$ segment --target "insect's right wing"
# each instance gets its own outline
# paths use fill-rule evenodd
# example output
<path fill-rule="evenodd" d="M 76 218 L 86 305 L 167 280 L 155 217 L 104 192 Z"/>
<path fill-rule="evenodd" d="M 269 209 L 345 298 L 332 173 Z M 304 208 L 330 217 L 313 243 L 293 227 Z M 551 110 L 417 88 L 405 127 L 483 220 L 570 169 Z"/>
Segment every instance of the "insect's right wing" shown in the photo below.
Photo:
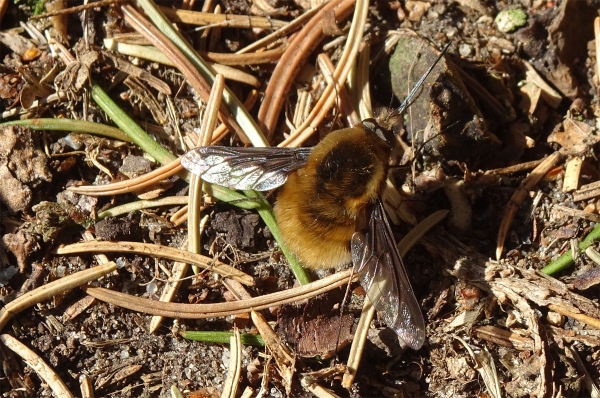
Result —
<path fill-rule="evenodd" d="M 208 146 L 193 149 L 186 153 L 181 159 L 182 166 L 205 181 L 211 183 L 233 189 L 267 191 L 283 185 L 287 179 L 289 173 L 304 166 L 313 148 L 269 148 Z"/>
<path fill-rule="evenodd" d="M 408 278 L 389 225 L 381 200 L 377 199 L 374 203 L 369 204 L 370 210 L 360 216 L 366 219 L 358 220 L 358 225 L 362 224 L 365 228 L 359 228 L 352 237 L 351 244 L 353 263 L 358 274 L 360 283 L 367 293 L 368 297 L 388 327 L 392 328 L 403 341 L 410 347 L 416 350 L 422 346 L 426 336 L 424 319 Z"/>

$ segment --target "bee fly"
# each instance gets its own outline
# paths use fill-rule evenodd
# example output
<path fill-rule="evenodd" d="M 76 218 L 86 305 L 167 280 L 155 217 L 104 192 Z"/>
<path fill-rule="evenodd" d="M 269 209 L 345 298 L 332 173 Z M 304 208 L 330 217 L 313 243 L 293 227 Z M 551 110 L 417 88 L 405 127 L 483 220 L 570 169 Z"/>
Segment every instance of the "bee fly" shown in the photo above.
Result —
<path fill-rule="evenodd" d="M 425 323 L 408 278 L 382 204 L 381 193 L 385 185 L 390 157 L 396 145 L 395 135 L 374 119 L 367 119 L 354 126 L 329 133 L 315 148 L 246 148 L 211 146 L 190 150 L 181 159 L 182 166 L 208 182 L 233 189 L 267 191 L 283 185 L 274 206 L 274 212 L 286 246 L 297 256 L 302 265 L 308 268 L 332 268 L 352 262 L 364 289 L 385 323 L 411 348 L 419 349 L 425 341 Z M 446 46 L 436 61 L 419 80 L 409 95 L 395 113 L 401 115 L 448 47 Z"/>

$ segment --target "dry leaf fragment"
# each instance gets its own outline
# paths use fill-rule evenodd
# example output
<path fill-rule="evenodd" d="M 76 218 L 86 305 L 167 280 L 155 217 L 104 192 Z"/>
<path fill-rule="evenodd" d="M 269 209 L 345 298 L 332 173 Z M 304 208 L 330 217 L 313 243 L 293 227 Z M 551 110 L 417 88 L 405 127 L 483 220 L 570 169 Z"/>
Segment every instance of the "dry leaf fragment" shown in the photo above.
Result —
<path fill-rule="evenodd" d="M 78 59 L 68 64 L 62 72 L 57 75 L 54 82 L 57 91 L 70 92 L 78 92 L 90 80 L 90 68 L 92 64 L 98 60 L 99 54 L 98 52 L 91 50 L 85 50 L 77 54 Z"/>
<path fill-rule="evenodd" d="M 49 20 L 53 26 L 59 38 L 62 43 L 68 44 L 68 35 L 67 20 L 66 15 L 54 15 L 49 18 Z M 47 12 L 52 13 L 63 10 L 66 8 L 64 0 L 57 0 L 46 3 L 46 8 Z"/>
<path fill-rule="evenodd" d="M 600 283 L 600 268 L 595 268 L 576 277 L 572 283 L 573 287 L 579 290 L 585 290 L 591 287 Z"/>
<path fill-rule="evenodd" d="M 11 53 L 17 54 L 21 56 L 31 49 L 36 47 L 34 43 L 28 39 L 20 35 L 16 29 L 0 32 L 0 43 L 7 47 Z"/>
<path fill-rule="evenodd" d="M 533 114 L 537 107 L 542 91 L 537 85 L 530 83 L 526 83 L 520 87 L 520 91 L 522 98 L 520 105 L 521 109 L 529 113 L 529 114 Z"/>
<path fill-rule="evenodd" d="M 50 96 L 52 93 L 52 89 L 45 84 L 41 83 L 41 79 L 31 69 L 24 66 L 21 66 L 16 69 L 27 83 L 23 86 L 19 95 L 19 99 L 22 107 L 26 109 L 30 108 L 37 98 L 44 98 Z"/>
<path fill-rule="evenodd" d="M 562 147 L 560 151 L 562 154 L 571 155 L 583 155 L 594 145 L 600 141 L 600 137 L 596 136 L 592 134 L 591 128 L 588 124 L 571 119 L 567 119 L 563 122 L 562 129 L 564 131 L 554 131 L 548 138 L 548 142 L 553 143 L 558 143 Z"/>
<path fill-rule="evenodd" d="M 340 36 L 344 34 L 344 33 L 339 27 L 337 23 L 336 16 L 333 10 L 332 10 L 324 14 L 322 29 L 324 35 L 329 36 Z"/>
<path fill-rule="evenodd" d="M 523 61 L 526 71 L 526 80 L 527 84 L 532 84 L 540 89 L 539 95 L 552 109 L 557 109 L 560 104 L 562 100 L 561 94 L 552 88 L 529 62 Z"/>

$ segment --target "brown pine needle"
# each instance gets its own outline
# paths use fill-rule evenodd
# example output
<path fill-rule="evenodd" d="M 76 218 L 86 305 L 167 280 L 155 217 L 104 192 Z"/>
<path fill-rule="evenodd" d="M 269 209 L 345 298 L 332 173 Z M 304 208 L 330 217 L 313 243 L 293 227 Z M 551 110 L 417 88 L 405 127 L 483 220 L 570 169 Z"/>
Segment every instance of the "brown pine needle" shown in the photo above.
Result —
<path fill-rule="evenodd" d="M 113 183 L 105 185 L 88 186 L 68 187 L 67 190 L 83 195 L 96 196 L 108 196 L 132 192 L 140 190 L 172 176 L 184 170 L 180 163 L 179 159 L 176 160 L 139 177 L 116 183 Z"/>
<path fill-rule="evenodd" d="M 79 253 L 93 253 L 97 252 L 108 253 L 132 253 L 170 259 L 195 265 L 217 273 L 225 277 L 228 277 L 250 286 L 254 285 L 254 281 L 252 277 L 233 267 L 208 257 L 182 250 L 166 246 L 145 243 L 124 241 L 118 242 L 92 241 L 90 242 L 84 242 L 58 247 L 55 251 L 56 254 L 63 255 Z"/>
<path fill-rule="evenodd" d="M 212 304 L 190 304 L 166 303 L 134 296 L 102 288 L 85 287 L 85 291 L 92 296 L 100 300 L 128 309 L 153 315 L 158 315 L 166 317 L 192 319 L 221 317 L 265 309 L 271 307 L 299 301 L 313 297 L 347 284 L 350 277 L 350 271 L 346 270 L 314 282 L 291 289 L 241 301 Z"/>

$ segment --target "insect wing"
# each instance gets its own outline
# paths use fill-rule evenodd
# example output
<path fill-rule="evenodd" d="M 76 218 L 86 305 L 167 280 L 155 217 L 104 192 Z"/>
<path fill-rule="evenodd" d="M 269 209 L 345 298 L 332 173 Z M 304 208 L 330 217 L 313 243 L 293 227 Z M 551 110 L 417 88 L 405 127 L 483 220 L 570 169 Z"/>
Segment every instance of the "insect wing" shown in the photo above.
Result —
<path fill-rule="evenodd" d="M 361 284 L 385 323 L 396 332 L 401 339 L 410 347 L 416 350 L 423 345 L 425 338 L 425 326 L 421 310 L 415 297 L 393 237 L 381 200 L 377 199 L 376 203 L 372 204 L 371 212 L 366 212 L 365 216 L 370 217 L 366 231 L 358 231 L 354 233 L 351 242 L 351 246 L 353 262 Z"/>
<path fill-rule="evenodd" d="M 211 183 L 233 189 L 246 190 L 252 189 L 260 191 L 268 191 L 284 184 L 289 173 L 305 165 L 312 150 L 311 148 L 258 148 L 250 147 L 246 148 L 214 146 L 196 148 L 186 153 L 181 159 L 182 166 L 205 181 Z"/>

